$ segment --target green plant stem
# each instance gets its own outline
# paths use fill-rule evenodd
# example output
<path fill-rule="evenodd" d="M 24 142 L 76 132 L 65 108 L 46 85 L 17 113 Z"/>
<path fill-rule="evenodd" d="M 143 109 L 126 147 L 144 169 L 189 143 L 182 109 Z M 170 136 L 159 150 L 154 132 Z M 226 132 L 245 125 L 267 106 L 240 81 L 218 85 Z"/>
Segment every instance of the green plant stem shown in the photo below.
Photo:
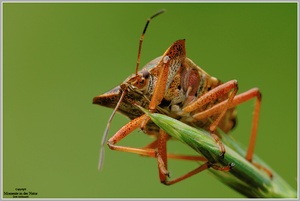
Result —
<path fill-rule="evenodd" d="M 248 197 L 273 198 L 293 198 L 297 197 L 296 191 L 289 185 L 272 169 L 258 157 L 254 155 L 254 162 L 255 162 L 270 170 L 273 174 L 272 178 L 264 171 L 257 168 L 251 163 L 244 158 L 245 154 L 245 150 L 229 135 L 222 134 L 222 143 L 224 144 L 226 152 L 224 157 L 220 157 L 220 151 L 218 146 L 214 140 L 208 132 L 202 129 L 195 128 L 170 117 L 157 113 L 151 114 L 147 111 L 143 109 L 144 112 L 147 113 L 153 122 L 168 133 L 168 134 L 192 148 L 200 154 L 204 156 L 208 161 L 214 164 L 218 164 L 222 166 L 226 166 L 231 163 L 234 163 L 234 167 L 228 172 L 220 171 L 210 168 L 209 171 L 222 182 L 244 195 Z"/>

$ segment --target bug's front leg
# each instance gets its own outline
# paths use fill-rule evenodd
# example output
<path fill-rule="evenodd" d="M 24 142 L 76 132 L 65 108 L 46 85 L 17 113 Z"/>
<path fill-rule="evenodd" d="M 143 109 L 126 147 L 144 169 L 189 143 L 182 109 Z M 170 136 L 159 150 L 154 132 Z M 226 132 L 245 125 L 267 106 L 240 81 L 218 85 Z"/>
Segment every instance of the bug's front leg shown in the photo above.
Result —
<path fill-rule="evenodd" d="M 110 149 L 115 150 L 126 152 L 134 153 L 147 156 L 154 157 L 155 155 L 155 153 L 154 152 L 149 150 L 136 148 L 121 146 L 117 146 L 116 144 L 131 133 L 140 126 L 142 122 L 145 117 L 145 115 L 144 115 L 132 120 L 121 128 L 119 131 L 108 140 L 107 145 L 108 145 Z"/>
<path fill-rule="evenodd" d="M 168 56 L 165 56 L 165 57 L 161 63 L 161 68 L 157 83 L 156 84 L 156 88 L 155 86 L 154 91 L 151 100 L 149 104 L 149 110 L 152 114 L 156 109 L 156 108 L 161 102 L 164 96 L 165 90 L 166 92 L 166 87 L 168 79 L 169 65 Z M 141 125 L 141 129 L 143 130 L 150 119 L 150 117 L 149 116 L 145 116 L 143 121 Z"/>
<path fill-rule="evenodd" d="M 166 171 L 165 159 L 163 159 L 159 152 L 152 148 L 137 148 L 124 146 L 120 146 L 116 145 L 116 144 L 131 133 L 136 129 L 140 127 L 142 123 L 145 119 L 146 115 L 145 114 L 132 120 L 124 126 L 114 135 L 109 139 L 107 143 L 110 149 L 125 152 L 133 153 L 141 155 L 150 157 L 157 158 L 158 164 L 160 171 L 161 174 L 167 175 L 169 174 L 167 170 Z M 163 144 L 166 142 L 162 142 L 158 141 L 158 144 Z M 161 139 L 160 137 L 157 138 Z M 160 152 L 163 153 L 163 152 L 164 151 Z M 165 157 L 165 156 L 166 155 L 162 156 Z"/>

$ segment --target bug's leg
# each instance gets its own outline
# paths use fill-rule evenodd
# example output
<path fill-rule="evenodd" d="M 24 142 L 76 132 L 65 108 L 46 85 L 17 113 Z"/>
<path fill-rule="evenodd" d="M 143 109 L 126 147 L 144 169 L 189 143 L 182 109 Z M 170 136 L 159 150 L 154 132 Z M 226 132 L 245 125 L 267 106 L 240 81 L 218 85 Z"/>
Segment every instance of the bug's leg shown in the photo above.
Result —
<path fill-rule="evenodd" d="M 161 68 L 158 80 L 157 81 L 156 86 L 153 93 L 151 100 L 149 104 L 149 110 L 152 114 L 153 113 L 162 100 L 164 95 L 168 77 L 169 65 L 165 63 L 161 66 Z M 143 130 L 150 118 L 151 117 L 146 116 L 144 119 L 143 123 L 142 121 L 141 129 Z"/>
<path fill-rule="evenodd" d="M 264 170 L 271 178 L 272 176 L 272 172 L 266 168 L 258 164 L 252 162 L 255 144 L 256 140 L 258 124 L 259 116 L 261 101 L 261 94 L 258 88 L 254 88 L 235 96 L 230 104 L 229 108 L 231 108 L 243 103 L 253 98 L 256 98 L 252 123 L 252 127 L 250 139 L 247 151 L 245 158 L 254 165 L 260 169 Z M 217 104 L 211 108 L 200 113 L 194 115 L 193 118 L 197 120 L 203 119 L 213 115 L 221 112 L 227 102 L 225 101 L 224 101 L 218 104 Z"/>
<path fill-rule="evenodd" d="M 207 161 L 207 159 L 205 157 L 201 156 L 197 156 L 185 155 L 171 154 L 167 154 L 167 158 L 174 159 L 182 160 L 195 161 Z"/>
<path fill-rule="evenodd" d="M 167 181 L 169 180 L 160 181 L 164 184 L 167 185 L 171 185 L 181 181 L 188 178 L 209 168 L 210 166 L 208 162 L 206 163 L 205 163 L 193 170 L 175 179 L 171 180 Z"/>
<path fill-rule="evenodd" d="M 159 175 L 161 183 L 168 185 L 174 184 L 185 179 L 190 177 L 210 167 L 212 167 L 215 169 L 223 171 L 229 171 L 231 167 L 231 165 L 224 167 L 220 167 L 216 165 L 213 165 L 208 162 L 206 158 L 199 156 L 193 156 L 173 155 L 168 155 L 167 152 L 166 144 L 169 137 L 167 133 L 161 129 L 160 128 L 160 133 L 157 141 L 157 145 L 158 155 L 161 157 L 157 159 L 162 161 L 158 163 L 159 169 Z M 174 158 L 175 159 L 189 160 L 198 161 L 206 161 L 206 163 L 182 176 L 175 179 L 169 181 L 167 177 L 168 176 L 169 178 L 169 173 L 167 170 L 167 160 L 169 156 Z"/>
<path fill-rule="evenodd" d="M 166 90 L 167 78 L 168 80 L 169 65 L 165 64 L 163 64 L 157 81 L 156 86 L 153 93 L 151 100 L 149 104 L 149 110 L 152 112 L 154 112 L 156 108 L 160 103 L 162 100 L 164 96 L 164 94 Z"/>
<path fill-rule="evenodd" d="M 164 162 L 165 162 L 165 160 L 161 158 L 163 157 L 154 149 L 144 148 L 137 148 L 124 146 L 120 146 L 116 145 L 116 144 L 131 133 L 136 129 L 140 127 L 146 116 L 146 114 L 143 115 L 132 120 L 124 126 L 113 136 L 109 139 L 107 143 L 110 149 L 120 151 L 138 154 L 143 156 L 154 157 L 152 158 L 157 158 L 159 169 L 160 167 L 160 172 L 166 175 L 168 175 L 168 171 L 166 170 Z"/>
<path fill-rule="evenodd" d="M 214 164 L 209 163 L 211 162 L 206 162 L 195 169 L 175 179 L 171 180 L 165 180 L 165 181 L 161 183 L 164 183 L 166 185 L 171 185 L 181 181 L 190 177 L 205 170 L 209 168 L 213 168 L 213 169 L 226 172 L 230 170 L 233 166 L 233 164 L 230 164 L 227 166 L 222 167 Z"/>
<path fill-rule="evenodd" d="M 160 129 L 160 133 L 158 138 L 148 145 L 143 148 L 146 149 L 156 149 L 158 150 L 155 156 L 157 158 L 158 162 L 159 176 L 161 183 L 163 183 L 167 185 L 172 185 L 170 184 L 176 183 L 197 173 L 202 170 L 198 168 L 192 172 L 188 173 L 188 175 L 179 178 L 171 182 L 167 181 L 167 177 L 169 177 L 169 173 L 167 169 L 167 161 L 169 158 L 182 160 L 197 161 L 203 161 L 207 162 L 207 160 L 205 157 L 201 156 L 178 155 L 174 154 L 167 154 L 166 144 L 170 137 L 169 135 L 165 133 L 162 129 Z M 141 155 L 144 156 L 153 157 L 153 155 Z"/>
<path fill-rule="evenodd" d="M 261 94 L 258 88 L 253 88 L 234 97 L 232 102 L 230 103 L 229 108 L 232 108 L 253 98 L 257 98 L 256 99 L 252 124 L 252 128 L 249 146 L 248 145 L 248 150 L 246 155 L 246 159 L 249 161 L 253 161 L 252 160 L 254 149 L 256 138 L 259 116 L 260 107 L 261 101 Z M 202 112 L 193 115 L 194 120 L 199 120 L 204 119 L 221 112 L 226 104 L 227 104 L 227 100 L 217 104 L 211 108 L 208 109 Z"/>
<path fill-rule="evenodd" d="M 153 149 L 157 148 L 157 145 L 158 139 L 155 139 L 154 141 L 144 147 L 144 149 Z"/>
<path fill-rule="evenodd" d="M 183 108 L 182 112 L 184 113 L 188 113 L 193 111 L 212 101 L 213 101 L 229 93 L 229 96 L 224 105 L 218 111 L 219 115 L 210 126 L 209 130 L 210 130 L 211 135 L 219 146 L 221 152 L 221 156 L 225 155 L 225 150 L 224 146 L 217 135 L 213 134 L 216 129 L 222 118 L 231 104 L 233 99 L 235 96 L 238 89 L 238 85 L 236 80 L 232 80 L 220 85 L 201 96 L 189 105 L 184 108 Z M 213 114 L 208 115 L 212 117 Z M 201 111 L 200 114 L 202 113 Z"/>
<path fill-rule="evenodd" d="M 254 166 L 261 170 L 262 170 L 268 174 L 270 178 L 273 178 L 273 174 L 272 171 L 265 167 L 257 163 L 250 161 Z"/>
<path fill-rule="evenodd" d="M 178 40 L 169 47 L 162 57 L 161 61 L 159 62 L 158 67 L 160 68 L 158 78 L 149 105 L 149 111 L 154 112 L 157 106 L 160 104 L 164 97 L 168 83 L 171 83 L 176 73 L 180 68 L 183 62 L 183 61 L 186 57 L 185 44 L 185 40 Z"/>
<path fill-rule="evenodd" d="M 252 162 L 253 154 L 254 154 L 254 150 L 256 139 L 257 134 L 259 117 L 261 101 L 262 96 L 258 88 L 253 88 L 243 93 L 238 95 L 235 99 L 232 104 L 234 105 L 238 105 L 248 100 L 256 97 L 256 100 L 254 110 L 253 118 L 252 123 L 252 127 L 250 139 L 246 156 L 245 158 L 249 161 Z"/>
<path fill-rule="evenodd" d="M 170 47 L 168 49 L 163 55 L 161 60 L 158 65 L 159 70 L 159 74 L 156 83 L 148 108 L 151 113 L 155 112 L 157 107 L 161 102 L 163 100 L 168 83 L 172 80 L 175 74 L 179 69 L 181 65 L 182 61 L 185 57 L 186 53 L 185 52 L 185 40 L 178 40 Z M 166 144 L 168 136 L 161 128 L 159 133 L 157 145 L 158 151 L 156 157 L 158 161 L 159 171 L 161 181 L 165 179 L 168 175 L 167 166 L 167 159 Z M 142 122 L 140 128 L 144 129 L 146 125 L 150 118 L 149 116 L 143 116 L 144 120 Z"/>
<path fill-rule="evenodd" d="M 158 157 L 158 160 L 161 160 L 158 164 L 159 172 L 160 181 L 162 182 L 166 180 L 167 176 L 169 176 L 169 172 L 167 170 L 167 151 L 166 146 L 168 138 L 168 136 L 166 132 L 161 129 L 160 130 L 158 138 L 157 149 L 159 157 L 160 155 L 160 159 Z"/>
<path fill-rule="evenodd" d="M 161 171 L 162 170 L 167 170 L 167 152 L 166 145 L 168 136 L 166 132 L 161 129 L 160 130 L 157 145 L 158 154 L 161 156 L 161 160 L 162 160 L 159 164 L 159 177 L 162 184 L 163 183 L 169 185 L 180 181 L 193 175 L 194 174 L 195 174 L 202 171 L 203 170 L 208 168 L 204 166 L 201 169 L 197 168 L 197 171 L 191 173 L 186 176 L 181 178 L 181 177 L 170 182 L 167 180 L 167 176 L 169 176 L 169 174 L 170 173 Z M 163 165 L 163 167 L 160 166 L 161 165 Z"/>
<path fill-rule="evenodd" d="M 146 149 L 147 148 L 156 149 L 158 146 L 159 138 L 156 139 L 152 142 L 144 147 Z M 172 137 L 170 135 L 167 135 L 167 140 L 168 140 Z"/>
<path fill-rule="evenodd" d="M 151 149 L 136 148 L 130 147 L 120 146 L 116 145 L 117 143 L 127 136 L 133 131 L 138 128 L 139 128 L 144 119 L 146 115 L 141 115 L 143 116 L 137 117 L 138 118 L 132 120 L 124 126 L 114 135 L 109 139 L 107 143 L 110 149 L 115 150 L 126 152 L 134 153 L 139 154 L 145 156 L 155 157 L 156 153 L 155 154 L 155 150 Z"/>
<path fill-rule="evenodd" d="M 170 159 L 184 160 L 191 161 L 203 161 L 207 162 L 207 159 L 206 158 L 202 156 L 190 155 L 181 155 L 177 154 L 167 153 L 167 158 Z M 157 138 L 156 140 L 155 140 L 143 148 L 146 149 L 155 149 L 157 148 L 158 140 Z M 171 139 L 170 138 L 169 134 L 167 140 Z"/>

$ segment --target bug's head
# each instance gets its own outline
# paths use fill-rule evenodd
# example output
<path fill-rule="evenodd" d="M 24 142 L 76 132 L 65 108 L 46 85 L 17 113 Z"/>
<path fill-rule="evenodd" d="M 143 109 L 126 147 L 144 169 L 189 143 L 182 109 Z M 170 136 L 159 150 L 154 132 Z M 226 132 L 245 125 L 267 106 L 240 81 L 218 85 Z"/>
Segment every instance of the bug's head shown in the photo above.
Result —
<path fill-rule="evenodd" d="M 101 95 L 97 96 L 93 98 L 93 104 L 97 104 L 103 106 L 111 108 L 115 108 L 115 107 L 120 99 L 122 90 L 123 91 L 129 91 L 133 90 L 133 91 L 142 93 L 143 92 L 147 89 L 149 75 L 151 74 L 145 69 L 135 74 L 134 74 L 130 76 L 120 85 Z M 133 96 L 132 94 L 131 97 Z"/>
<path fill-rule="evenodd" d="M 144 70 L 138 72 L 138 73 L 131 76 L 127 78 L 127 79 L 123 82 L 127 84 L 125 85 L 130 87 L 134 90 L 137 90 L 143 93 L 146 91 L 148 86 L 150 73 L 146 69 L 142 69 Z M 122 84 L 121 87 L 122 89 Z M 123 88 L 125 88 L 124 86 Z"/>
<path fill-rule="evenodd" d="M 130 76 L 120 85 L 109 91 L 104 94 L 94 97 L 93 104 L 97 104 L 103 106 L 116 109 L 120 111 L 125 107 L 126 103 L 130 104 L 133 102 L 130 100 L 142 100 L 141 94 L 147 91 L 149 83 L 150 74 L 147 67 L 140 71 L 139 72 L 140 57 L 143 39 L 150 21 L 155 17 L 165 12 L 165 10 L 160 10 L 149 18 L 148 19 L 144 28 L 141 36 L 139 45 L 137 62 L 135 74 Z M 118 102 L 121 108 L 118 108 Z M 125 110 L 126 109 L 131 108 L 126 106 Z M 133 108 L 133 106 L 130 107 Z M 153 67 L 149 68 L 150 69 Z"/>
<path fill-rule="evenodd" d="M 124 82 L 119 86 L 118 86 L 103 94 L 97 96 L 93 98 L 93 104 L 95 104 L 106 107 L 114 109 L 118 111 L 131 119 L 133 119 L 143 114 L 143 113 L 133 104 L 141 102 L 139 101 L 145 102 L 145 100 L 143 96 L 139 91 L 140 90 L 131 90 L 132 86 L 125 82 Z"/>

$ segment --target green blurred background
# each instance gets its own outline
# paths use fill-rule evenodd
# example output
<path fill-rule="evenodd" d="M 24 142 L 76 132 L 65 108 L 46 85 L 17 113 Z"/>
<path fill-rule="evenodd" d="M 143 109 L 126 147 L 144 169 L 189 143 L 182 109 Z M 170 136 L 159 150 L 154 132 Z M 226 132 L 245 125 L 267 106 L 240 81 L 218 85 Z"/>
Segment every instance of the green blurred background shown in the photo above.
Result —
<path fill-rule="evenodd" d="M 146 34 L 141 57 L 141 66 L 160 55 L 176 40 L 186 38 L 187 56 L 212 75 L 224 81 L 235 79 L 239 80 L 239 93 L 254 87 L 259 87 L 263 95 L 257 143 L 255 153 L 263 159 L 274 169 L 293 187 L 297 188 L 297 19 L 297 3 L 110 3 L 3 3 L 3 191 L 15 191 L 15 188 L 24 187 L 29 191 L 37 192 L 39 198 L 100 198 L 104 197 L 163 198 L 217 198 L 230 197 L 239 198 L 243 196 L 224 185 L 210 175 L 207 171 L 172 186 L 165 186 L 159 183 L 156 160 L 132 154 L 112 151 L 107 148 L 102 172 L 97 170 L 101 138 L 112 110 L 92 104 L 92 98 L 120 84 L 124 79 L 135 71 L 139 38 L 148 17 L 163 7 L 168 11 L 152 21 Z M 238 126 L 231 134 L 237 139 L 247 146 L 249 140 L 254 101 L 250 101 L 238 107 Z M 172 160 L 169 166 L 172 176 L 176 177 L 196 167 L 198 163 Z M 145 145 L 153 140 L 141 132 L 136 132 L 123 141 L 122 144 L 137 147 Z M 111 136 L 129 120 L 118 113 L 113 120 L 109 135 Z M 170 142 L 170 151 L 177 153 L 195 153 L 178 142 Z"/>

